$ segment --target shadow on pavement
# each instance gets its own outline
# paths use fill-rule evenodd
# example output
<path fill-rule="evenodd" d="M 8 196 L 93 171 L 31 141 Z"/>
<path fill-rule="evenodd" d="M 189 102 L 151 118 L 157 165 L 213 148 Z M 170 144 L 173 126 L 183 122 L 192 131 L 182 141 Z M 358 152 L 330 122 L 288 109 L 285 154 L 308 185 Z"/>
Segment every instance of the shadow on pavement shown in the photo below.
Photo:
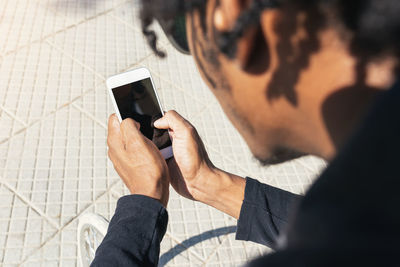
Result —
<path fill-rule="evenodd" d="M 226 227 L 223 227 L 207 231 L 195 236 L 189 238 L 189 239 L 185 240 L 181 243 L 176 245 L 160 256 L 159 262 L 159 266 L 164 266 L 176 256 L 191 247 L 194 246 L 199 243 L 212 238 L 236 232 L 236 226 L 230 226 Z"/>

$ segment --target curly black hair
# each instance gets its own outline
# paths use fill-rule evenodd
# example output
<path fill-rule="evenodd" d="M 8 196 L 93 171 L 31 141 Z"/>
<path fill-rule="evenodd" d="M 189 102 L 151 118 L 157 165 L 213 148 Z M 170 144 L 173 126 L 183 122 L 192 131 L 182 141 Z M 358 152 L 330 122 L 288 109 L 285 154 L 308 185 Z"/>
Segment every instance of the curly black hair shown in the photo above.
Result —
<path fill-rule="evenodd" d="M 230 32 L 222 33 L 218 41 L 217 45 L 221 51 L 231 58 L 235 53 L 236 42 L 250 25 L 258 23 L 261 12 L 268 8 L 278 8 L 282 5 L 295 5 L 302 8 L 314 7 L 316 6 L 329 12 L 336 12 L 336 20 L 338 24 L 342 24 L 352 35 L 352 51 L 356 54 L 360 54 L 367 55 L 372 57 L 387 52 L 392 52 L 400 56 L 400 2 L 396 0 L 303 0 L 299 1 L 287 0 L 253 0 L 247 10 L 243 12 Z M 142 0 L 142 6 L 140 15 L 142 22 L 142 30 L 147 38 L 150 45 L 157 55 L 163 57 L 165 54 L 157 48 L 157 36 L 149 27 L 155 19 L 165 21 L 169 21 L 175 17 L 192 11 L 197 8 L 202 8 L 207 4 L 207 0 Z M 171 29 L 172 25 L 167 25 L 167 28 Z"/>
<path fill-rule="evenodd" d="M 150 27 L 154 20 L 162 21 L 167 24 L 164 26 L 167 32 L 172 32 L 173 28 L 173 23 L 172 25 L 171 20 L 178 16 L 183 15 L 187 12 L 191 12 L 196 8 L 200 8 L 205 6 L 208 0 L 170 0 L 166 1 L 160 0 L 141 0 L 141 8 L 140 15 L 142 26 L 142 32 L 146 37 L 150 46 L 157 56 L 162 57 L 166 56 L 164 52 L 158 49 L 157 44 L 157 37 L 154 31 L 150 29 Z"/>

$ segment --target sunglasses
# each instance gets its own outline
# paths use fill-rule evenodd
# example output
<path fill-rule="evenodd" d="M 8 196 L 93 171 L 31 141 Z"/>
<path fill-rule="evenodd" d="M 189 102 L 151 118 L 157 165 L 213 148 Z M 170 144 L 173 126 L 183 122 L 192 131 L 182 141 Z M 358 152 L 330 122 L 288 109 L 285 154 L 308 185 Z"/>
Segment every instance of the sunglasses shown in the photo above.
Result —
<path fill-rule="evenodd" d="M 185 15 L 180 15 L 175 18 L 174 19 L 169 21 L 165 21 L 160 19 L 158 20 L 161 27 L 169 40 L 175 49 L 184 54 L 185 54 L 189 55 L 190 53 L 187 39 L 186 28 L 186 19 Z M 166 30 L 168 29 L 167 25 L 171 25 L 171 31 Z"/>

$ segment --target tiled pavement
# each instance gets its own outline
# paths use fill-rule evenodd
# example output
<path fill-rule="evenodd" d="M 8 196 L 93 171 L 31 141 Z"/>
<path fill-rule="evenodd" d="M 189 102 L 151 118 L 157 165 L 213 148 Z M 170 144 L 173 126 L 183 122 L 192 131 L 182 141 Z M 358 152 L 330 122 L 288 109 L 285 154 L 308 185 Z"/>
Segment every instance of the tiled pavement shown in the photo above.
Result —
<path fill-rule="evenodd" d="M 105 87 L 105 77 L 139 66 L 147 66 L 151 71 L 165 109 L 176 109 L 196 126 L 203 138 L 211 158 L 218 167 L 240 175 L 248 175 L 282 188 L 299 193 L 304 191 L 324 165 L 321 160 L 309 157 L 277 166 L 262 168 L 253 159 L 242 139 L 235 131 L 202 81 L 195 67 L 191 57 L 177 54 L 167 42 L 165 36 L 161 36 L 161 45 L 168 53 L 167 59 L 159 60 L 148 47 L 139 29 L 137 1 L 115 0 L 0 0 L 0 266 L 73 266 L 78 265 L 76 231 L 78 217 L 87 212 L 96 212 L 108 218 L 113 215 L 116 199 L 127 191 L 118 178 L 106 156 L 106 124 L 108 115 L 113 112 Z M 234 219 L 200 203 L 195 203 L 180 197 L 172 190 L 169 208 L 170 220 L 168 230 L 162 244 L 160 265 L 173 266 L 236 266 L 245 261 L 268 250 L 260 246 L 234 240 Z"/>

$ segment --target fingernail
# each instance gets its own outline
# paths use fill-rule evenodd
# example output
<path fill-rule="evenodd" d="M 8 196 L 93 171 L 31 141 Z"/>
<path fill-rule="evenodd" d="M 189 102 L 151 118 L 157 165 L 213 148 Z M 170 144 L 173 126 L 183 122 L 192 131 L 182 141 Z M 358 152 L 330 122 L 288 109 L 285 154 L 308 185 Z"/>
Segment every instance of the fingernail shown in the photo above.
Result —
<path fill-rule="evenodd" d="M 153 125 L 156 127 L 159 126 L 160 120 L 162 119 L 156 119 L 158 120 L 154 121 Z"/>

